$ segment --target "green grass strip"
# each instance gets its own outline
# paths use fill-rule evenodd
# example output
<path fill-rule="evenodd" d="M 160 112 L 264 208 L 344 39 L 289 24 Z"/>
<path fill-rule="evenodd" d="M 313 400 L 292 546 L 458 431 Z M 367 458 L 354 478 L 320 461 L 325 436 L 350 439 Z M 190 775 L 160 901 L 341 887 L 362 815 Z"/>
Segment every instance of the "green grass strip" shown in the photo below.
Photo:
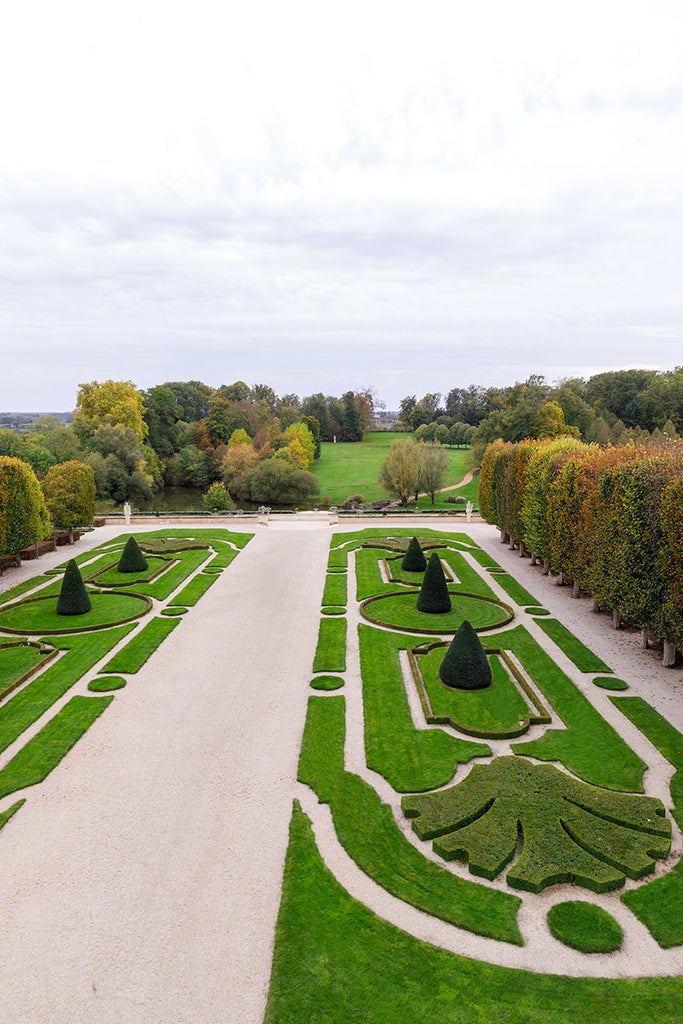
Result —
<path fill-rule="evenodd" d="M 520 607 L 538 603 L 537 599 L 527 590 L 512 576 L 505 572 L 494 575 L 494 579 L 511 599 Z"/>
<path fill-rule="evenodd" d="M 190 549 L 176 554 L 174 557 L 178 558 L 177 564 L 172 566 L 170 570 L 151 583 L 136 585 L 135 591 L 155 598 L 159 600 L 165 600 L 197 569 L 206 561 L 211 553 L 206 549 Z"/>
<path fill-rule="evenodd" d="M 26 799 L 25 798 L 18 801 L 5 811 L 0 813 L 0 831 L 4 826 L 25 803 Z"/>
<path fill-rule="evenodd" d="M 538 618 L 538 625 L 546 634 L 563 652 L 581 672 L 611 672 L 611 668 L 588 648 L 557 619 L 542 619 Z"/>
<path fill-rule="evenodd" d="M 0 772 L 0 798 L 24 788 L 42 782 L 105 709 L 112 700 L 113 696 L 94 698 L 75 696 L 20 750 Z"/>
<path fill-rule="evenodd" d="M 523 941 L 516 920 L 521 899 L 456 876 L 426 858 L 405 838 L 396 824 L 390 807 L 382 802 L 374 789 L 359 777 L 344 770 L 345 697 L 320 698 L 310 697 L 299 766 L 299 780 L 311 786 L 321 801 L 330 805 L 338 838 L 344 848 L 363 871 L 390 893 L 427 913 L 478 934 L 521 945 Z"/>
<path fill-rule="evenodd" d="M 338 573 L 327 573 L 322 602 L 323 605 L 337 606 L 345 606 L 347 602 L 347 579 L 346 574 Z"/>
<path fill-rule="evenodd" d="M 420 941 L 383 920 L 353 898 L 338 883 L 319 855 L 309 820 L 295 804 L 284 874 L 282 899 L 277 921 L 271 982 L 264 1024 L 502 1024 L 680 1024 L 683 999 L 683 977 L 620 979 L 560 977 L 496 966 L 459 956 Z"/>
<path fill-rule="evenodd" d="M 348 555 L 346 549 L 332 549 L 329 554 L 328 561 L 328 570 L 335 569 L 346 569 L 348 564 Z"/>
<path fill-rule="evenodd" d="M 313 673 L 323 672 L 332 673 L 346 670 L 346 646 L 347 622 L 345 618 L 324 618 L 320 622 L 318 641 L 313 666 Z"/>
<path fill-rule="evenodd" d="M 459 763 L 466 763 L 476 756 L 487 756 L 491 754 L 490 746 L 449 735 L 445 730 L 430 728 L 416 729 L 412 719 L 399 658 L 399 652 L 422 642 L 419 638 L 397 635 L 360 624 L 359 629 L 365 734 L 365 752 L 368 767 L 383 776 L 396 792 L 421 792 L 443 786 L 451 780 Z"/>
<path fill-rule="evenodd" d="M 4 698 L 14 689 L 31 676 L 50 655 L 49 652 L 41 651 L 37 646 L 25 646 L 22 640 L 5 646 L 0 641 L 0 699 Z"/>
<path fill-rule="evenodd" d="M 174 601 L 180 605 L 189 607 L 195 605 L 200 599 L 217 580 L 219 576 L 199 573 L 174 597 Z"/>
<path fill-rule="evenodd" d="M 18 597 L 48 582 L 49 577 L 43 575 L 26 580 L 10 589 L 0 594 L 0 607 L 11 602 Z"/>
<path fill-rule="evenodd" d="M 510 651 L 518 657 L 528 675 L 565 724 L 566 729 L 548 729 L 540 739 L 512 744 L 514 752 L 547 761 L 558 761 L 583 780 L 605 788 L 631 792 L 643 792 L 642 776 L 647 766 L 632 750 L 532 637 L 522 625 L 495 636 L 497 645 Z"/>
<path fill-rule="evenodd" d="M 49 665 L 46 670 L 25 686 L 3 705 L 0 715 L 0 752 L 4 750 L 60 698 L 88 671 L 95 665 L 133 629 L 131 624 L 105 631 L 65 637 L 50 637 L 50 645 L 67 653 Z"/>
<path fill-rule="evenodd" d="M 113 673 L 135 673 L 139 671 L 151 655 L 180 622 L 177 618 L 157 618 L 153 619 L 146 625 L 103 667 L 102 672 Z"/>
<path fill-rule="evenodd" d="M 679 860 L 670 873 L 622 896 L 622 900 L 651 933 L 656 942 L 665 949 L 683 945 L 683 860 Z M 670 788 L 671 797 L 674 805 L 672 813 L 679 827 L 683 829 L 683 735 L 641 697 L 610 697 L 611 702 L 636 726 L 677 770 L 671 781 Z"/>

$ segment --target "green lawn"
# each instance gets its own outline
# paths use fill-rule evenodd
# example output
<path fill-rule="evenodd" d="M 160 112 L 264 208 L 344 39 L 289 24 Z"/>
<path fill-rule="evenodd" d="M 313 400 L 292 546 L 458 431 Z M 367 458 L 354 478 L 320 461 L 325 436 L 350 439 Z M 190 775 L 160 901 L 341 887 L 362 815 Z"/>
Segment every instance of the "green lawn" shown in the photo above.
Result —
<path fill-rule="evenodd" d="M 312 465 L 311 470 L 318 479 L 321 497 L 328 497 L 332 504 L 341 505 L 353 494 L 361 494 L 365 502 L 388 499 L 390 495 L 378 484 L 379 471 L 392 441 L 410 435 L 391 432 L 367 433 L 361 443 L 322 443 L 321 458 Z M 450 464 L 445 477 L 444 486 L 456 484 L 464 477 L 469 468 L 469 449 L 447 449 L 450 459 Z M 432 507 L 429 498 L 421 500 L 420 507 Z M 472 497 L 470 485 L 466 491 L 459 492 L 467 499 Z M 456 509 L 460 506 L 445 505 L 440 501 L 438 507 Z M 478 484 L 474 481 L 475 490 Z"/>

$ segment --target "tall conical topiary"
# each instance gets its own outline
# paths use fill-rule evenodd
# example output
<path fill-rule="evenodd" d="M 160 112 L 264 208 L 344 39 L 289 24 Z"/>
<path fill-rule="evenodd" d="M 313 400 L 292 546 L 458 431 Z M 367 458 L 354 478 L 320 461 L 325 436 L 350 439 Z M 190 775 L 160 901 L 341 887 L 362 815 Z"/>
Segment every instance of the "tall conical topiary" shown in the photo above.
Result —
<path fill-rule="evenodd" d="M 139 546 L 134 536 L 130 536 L 124 548 L 117 567 L 119 572 L 126 573 L 134 573 L 143 571 L 148 568 L 148 563 Z"/>
<path fill-rule="evenodd" d="M 439 668 L 439 675 L 442 682 L 449 687 L 467 690 L 486 688 L 492 681 L 492 671 L 479 637 L 469 621 L 465 620 L 458 629 Z"/>
<path fill-rule="evenodd" d="M 82 615 L 91 610 L 91 601 L 86 589 L 85 585 L 75 560 L 71 559 L 67 565 L 62 582 L 56 610 L 59 615 Z"/>
<path fill-rule="evenodd" d="M 427 564 L 425 556 L 417 538 L 413 537 L 410 542 L 401 564 L 402 570 L 416 572 L 425 570 Z"/>
<path fill-rule="evenodd" d="M 451 600 L 447 589 L 447 585 L 440 558 L 437 553 L 432 553 L 427 566 L 417 601 L 417 609 L 423 612 L 443 614 L 451 610 Z"/>

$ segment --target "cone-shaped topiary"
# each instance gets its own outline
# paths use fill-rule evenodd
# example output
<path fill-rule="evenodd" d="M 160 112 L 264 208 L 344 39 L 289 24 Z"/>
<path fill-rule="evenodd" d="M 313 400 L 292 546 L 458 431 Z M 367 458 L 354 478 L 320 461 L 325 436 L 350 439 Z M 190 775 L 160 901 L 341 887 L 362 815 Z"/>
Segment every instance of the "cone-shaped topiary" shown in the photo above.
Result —
<path fill-rule="evenodd" d="M 447 589 L 447 585 L 440 558 L 437 553 L 432 553 L 427 566 L 417 601 L 417 609 L 423 612 L 434 613 L 446 613 L 451 610 L 451 600 Z"/>
<path fill-rule="evenodd" d="M 91 601 L 86 589 L 85 585 L 75 560 L 71 559 L 68 563 L 64 575 L 57 604 L 57 613 L 61 615 L 79 615 L 87 613 L 91 608 Z"/>
<path fill-rule="evenodd" d="M 492 671 L 483 647 L 479 638 L 469 621 L 465 620 L 458 629 L 439 668 L 439 675 L 442 682 L 452 688 L 472 690 L 486 688 L 492 681 Z"/>
<path fill-rule="evenodd" d="M 139 546 L 134 536 L 131 536 L 126 543 L 117 567 L 119 572 L 128 573 L 141 572 L 148 568 L 148 563 Z"/>
<path fill-rule="evenodd" d="M 417 538 L 413 537 L 410 542 L 401 564 L 402 569 L 406 571 L 425 571 L 427 563 L 425 556 Z"/>

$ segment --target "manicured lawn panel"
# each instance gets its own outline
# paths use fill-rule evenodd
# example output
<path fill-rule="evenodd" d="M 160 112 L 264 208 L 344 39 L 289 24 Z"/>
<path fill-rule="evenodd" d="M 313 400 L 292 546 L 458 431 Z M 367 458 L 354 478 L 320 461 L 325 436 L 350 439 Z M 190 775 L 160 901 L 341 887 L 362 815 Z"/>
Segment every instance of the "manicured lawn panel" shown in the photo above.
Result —
<path fill-rule="evenodd" d="M 171 596 L 184 581 L 198 568 L 206 561 L 211 553 L 205 549 L 192 549 L 177 553 L 178 562 L 168 572 L 152 583 L 136 585 L 136 592 L 148 595 L 159 600 L 164 600 Z"/>
<path fill-rule="evenodd" d="M 343 697 L 322 698 L 310 697 L 301 754 L 298 779 L 314 788 L 321 802 L 329 803 L 339 841 L 361 869 L 380 885 L 399 898 L 437 917 L 476 933 L 521 945 L 522 938 L 515 920 L 521 901 L 517 898 L 457 877 L 424 857 L 405 838 L 396 824 L 390 807 L 382 802 L 374 789 L 359 777 L 344 770 L 345 702 Z"/>
<path fill-rule="evenodd" d="M 217 580 L 219 576 L 199 573 L 178 593 L 175 595 L 174 600 L 180 605 L 188 607 L 196 604 L 200 599 Z"/>
<path fill-rule="evenodd" d="M 42 782 L 104 710 L 112 700 L 113 696 L 94 698 L 76 696 L 71 699 L 11 760 L 0 772 L 0 798 L 24 788 Z"/>
<path fill-rule="evenodd" d="M 462 1024 L 680 1024 L 683 999 L 683 978 L 622 979 L 568 978 L 494 966 L 453 954 L 421 942 L 377 917 L 344 890 L 324 864 L 318 852 L 308 817 L 295 805 L 284 873 L 282 900 L 277 920 L 271 986 L 263 1024 Z"/>
<path fill-rule="evenodd" d="M 360 602 L 375 595 L 391 593 L 396 590 L 396 585 L 392 583 L 384 583 L 380 571 L 380 560 L 388 554 L 388 550 L 372 549 L 361 549 L 356 552 L 355 560 L 356 580 L 356 600 Z"/>
<path fill-rule="evenodd" d="M 554 905 L 548 912 L 547 919 L 549 928 L 554 937 L 566 945 L 588 954 L 613 952 L 621 947 L 623 940 L 623 932 L 621 926 L 609 913 L 599 906 L 581 901 L 567 901 Z"/>
<path fill-rule="evenodd" d="M 392 634 L 361 624 L 359 629 L 365 735 L 365 752 L 368 767 L 382 775 L 397 792 L 421 792 L 442 786 L 451 780 L 459 763 L 467 763 L 474 757 L 491 755 L 489 745 L 458 738 L 440 729 L 416 729 L 413 723 L 400 665 L 399 652 L 420 643 L 420 638 Z"/>
<path fill-rule="evenodd" d="M 446 647 L 442 646 L 416 659 L 429 700 L 434 718 L 448 721 L 454 729 L 484 738 L 497 738 L 517 736 L 528 729 L 530 717 L 537 721 L 537 714 L 520 692 L 501 658 L 493 653 L 488 656 L 494 678 L 491 685 L 482 689 L 474 690 L 457 689 L 443 684 L 439 676 L 439 668 L 446 652 Z"/>
<path fill-rule="evenodd" d="M 575 665 L 581 672 L 610 672 L 611 668 L 597 656 L 576 637 L 557 619 L 538 619 L 538 625 Z"/>
<path fill-rule="evenodd" d="M 496 645 L 509 650 L 518 657 L 528 675 L 564 723 L 567 729 L 548 729 L 540 739 L 512 744 L 514 752 L 547 761 L 559 761 L 570 771 L 586 781 L 606 788 L 631 792 L 643 792 L 642 777 L 647 766 L 632 750 L 532 637 L 522 625 L 512 629 L 496 635 Z"/>
<path fill-rule="evenodd" d="M 338 606 L 345 606 L 347 602 L 347 578 L 346 574 L 340 573 L 327 573 L 322 602 L 323 605 Z"/>
<path fill-rule="evenodd" d="M 495 600 L 499 600 L 487 582 L 465 558 L 460 550 L 449 550 L 440 552 L 442 558 L 449 566 L 459 581 L 459 586 L 463 591 Z"/>
<path fill-rule="evenodd" d="M 348 555 L 346 549 L 336 549 L 332 548 L 328 557 L 328 570 L 336 569 L 338 570 L 347 568 L 348 562 Z"/>
<path fill-rule="evenodd" d="M 449 586 L 448 591 L 451 598 L 451 610 L 447 612 L 424 612 L 417 608 L 418 591 L 391 592 L 376 598 L 369 598 L 361 605 L 361 615 L 371 622 L 402 631 L 419 631 L 429 634 L 442 634 L 455 633 L 464 620 L 468 620 L 477 632 L 499 627 L 512 619 L 512 611 L 501 603 L 465 593 Z"/>
<path fill-rule="evenodd" d="M 0 611 L 0 629 L 8 632 L 37 635 L 42 634 L 64 634 L 68 632 L 81 632 L 114 626 L 141 616 L 149 611 L 151 602 L 132 593 L 109 592 L 100 593 L 89 591 L 92 609 L 81 615 L 60 615 L 57 611 L 57 597 L 43 597 L 27 598 L 17 604 Z"/>
<path fill-rule="evenodd" d="M 318 641 L 313 666 L 313 672 L 327 672 L 332 673 L 346 671 L 346 646 L 347 622 L 345 618 L 325 618 L 320 621 Z"/>
<path fill-rule="evenodd" d="M 511 599 L 520 607 L 539 603 L 536 598 L 515 579 L 506 572 L 496 573 L 493 577 L 500 586 Z"/>
<path fill-rule="evenodd" d="M 155 617 L 146 625 L 103 667 L 102 671 L 110 673 L 135 673 L 139 671 L 151 655 L 180 622 L 178 618 L 165 618 Z"/>
<path fill-rule="evenodd" d="M 683 945 L 683 860 L 679 860 L 671 872 L 623 895 L 622 900 L 646 927 L 661 947 L 670 948 Z M 670 792 L 673 803 L 673 817 L 683 830 L 683 735 L 640 697 L 610 697 L 612 702 L 657 748 L 660 752 L 677 770 L 670 783 Z"/>
<path fill-rule="evenodd" d="M 31 676 L 47 659 L 54 656 L 50 652 L 42 651 L 36 646 L 25 646 L 22 642 L 3 644 L 0 640 L 0 700 L 7 696 L 10 692 Z"/>
<path fill-rule="evenodd" d="M 25 798 L 18 801 L 5 811 L 0 813 L 0 828 L 1 830 L 4 826 L 25 803 L 26 799 Z"/>
<path fill-rule="evenodd" d="M 24 581 L 20 583 L 8 590 L 0 593 L 0 607 L 13 601 L 24 594 L 48 582 L 50 578 L 46 575 L 42 575 Z M 41 594 L 47 592 L 41 590 Z"/>
<path fill-rule="evenodd" d="M 131 624 L 95 633 L 50 638 L 50 644 L 67 653 L 51 664 L 38 676 L 25 686 L 3 705 L 0 714 L 0 752 L 4 750 L 61 697 L 88 671 L 92 668 L 134 628 Z"/>

